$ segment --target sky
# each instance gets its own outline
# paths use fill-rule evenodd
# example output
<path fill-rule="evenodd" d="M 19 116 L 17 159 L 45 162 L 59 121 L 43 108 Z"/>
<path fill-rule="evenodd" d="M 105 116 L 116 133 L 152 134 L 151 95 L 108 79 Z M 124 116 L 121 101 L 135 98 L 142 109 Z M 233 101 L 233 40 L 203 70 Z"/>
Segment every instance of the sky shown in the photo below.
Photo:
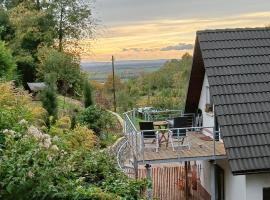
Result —
<path fill-rule="evenodd" d="M 197 30 L 244 27 L 263 27 L 270 24 L 270 0 L 96 0 L 93 4 L 93 16 L 97 24 L 94 39 L 86 39 L 80 42 L 85 51 L 82 56 L 83 60 L 96 61 L 110 61 L 112 54 L 118 60 L 143 60 L 180 58 L 186 52 L 192 54 L 196 33 Z"/>

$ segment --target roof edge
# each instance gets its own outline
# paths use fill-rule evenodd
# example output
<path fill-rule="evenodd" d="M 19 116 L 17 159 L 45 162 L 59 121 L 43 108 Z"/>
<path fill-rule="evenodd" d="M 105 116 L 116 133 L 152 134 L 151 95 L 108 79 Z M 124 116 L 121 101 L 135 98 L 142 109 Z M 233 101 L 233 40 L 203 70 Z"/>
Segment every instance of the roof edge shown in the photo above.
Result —
<path fill-rule="evenodd" d="M 232 28 L 216 29 L 211 29 L 199 30 L 196 32 L 197 34 L 206 33 L 224 32 L 236 32 L 241 31 L 239 32 L 244 31 L 261 31 L 270 30 L 270 27 L 248 27 L 244 28 L 245 27 L 241 28 Z"/>
<path fill-rule="evenodd" d="M 197 110 L 201 93 L 204 78 L 205 72 L 205 70 L 201 51 L 199 41 L 197 35 L 196 37 L 195 44 L 194 48 L 192 65 L 191 66 L 191 71 L 189 79 L 189 83 L 188 85 L 185 103 L 185 107 L 184 109 L 186 113 L 195 113 Z"/>
<path fill-rule="evenodd" d="M 265 168 L 267 169 L 258 169 L 250 170 L 236 171 L 232 171 L 232 172 L 234 176 L 241 175 L 246 175 L 259 174 L 270 173 L 270 168 Z"/>

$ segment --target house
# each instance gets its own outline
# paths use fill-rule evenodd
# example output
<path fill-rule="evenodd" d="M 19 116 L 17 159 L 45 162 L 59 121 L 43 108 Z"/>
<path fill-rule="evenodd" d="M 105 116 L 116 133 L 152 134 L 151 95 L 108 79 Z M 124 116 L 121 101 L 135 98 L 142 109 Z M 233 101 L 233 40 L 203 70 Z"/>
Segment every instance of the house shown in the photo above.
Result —
<path fill-rule="evenodd" d="M 202 127 L 209 127 L 214 126 L 217 133 L 216 138 L 224 143 L 226 154 L 226 158 L 212 161 L 208 160 L 200 161 L 204 172 L 200 176 L 202 184 L 212 196 L 212 199 L 225 200 L 270 200 L 270 28 L 244 28 L 242 29 L 230 29 L 198 31 L 196 38 L 191 75 L 188 90 L 185 108 L 185 113 L 195 113 L 199 110 L 201 111 L 203 120 Z M 207 135 L 212 135 L 214 131 L 206 128 L 202 131 Z"/>

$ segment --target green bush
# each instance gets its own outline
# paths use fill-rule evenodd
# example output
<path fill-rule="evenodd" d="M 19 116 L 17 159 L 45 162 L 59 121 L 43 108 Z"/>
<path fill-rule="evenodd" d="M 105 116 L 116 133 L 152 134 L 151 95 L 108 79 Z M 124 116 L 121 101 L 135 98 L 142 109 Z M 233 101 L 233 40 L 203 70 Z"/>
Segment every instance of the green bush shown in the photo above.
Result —
<path fill-rule="evenodd" d="M 50 48 L 40 48 L 38 54 L 38 58 L 40 62 L 37 70 L 38 72 L 38 77 L 44 81 L 46 74 L 57 74 L 56 81 L 57 86 L 59 93 L 60 93 L 66 96 L 68 94 L 76 96 L 81 94 L 83 83 L 83 75 L 80 69 L 80 63 L 79 59 L 75 56 L 64 52 L 60 52 L 54 49 Z"/>
<path fill-rule="evenodd" d="M 121 91 L 117 93 L 117 107 L 120 108 L 120 111 L 125 112 L 129 110 L 130 110 L 135 107 L 135 105 L 136 99 L 124 91 Z"/>
<path fill-rule="evenodd" d="M 84 84 L 84 92 L 83 90 L 84 98 L 84 104 L 85 108 L 89 107 L 89 106 L 93 105 L 92 93 L 92 89 L 88 80 L 86 80 Z"/>
<path fill-rule="evenodd" d="M 13 58 L 9 50 L 5 47 L 5 43 L 1 41 L 0 42 L 0 78 L 11 79 L 13 74 L 13 71 L 15 67 L 16 66 Z"/>
<path fill-rule="evenodd" d="M 0 199 L 10 200 L 17 199 L 21 200 L 42 199 L 49 200 L 53 199 L 60 200 L 68 199 L 72 200 L 77 199 L 95 199 L 99 200 L 104 199 L 139 199 L 140 191 L 147 186 L 147 181 L 137 181 L 128 179 L 125 175 L 116 168 L 116 162 L 104 152 L 96 151 L 85 151 L 81 150 L 65 151 L 61 148 L 61 140 L 55 138 L 41 132 L 36 127 L 31 126 L 26 129 L 24 125 L 19 131 L 7 130 L 2 133 L 6 135 L 6 139 L 4 145 L 0 152 L 0 161 L 1 165 L 0 172 Z"/>
<path fill-rule="evenodd" d="M 69 176 L 72 176 L 71 169 L 64 164 L 66 162 L 66 158 L 62 156 L 57 146 L 53 144 L 50 136 L 42 133 L 36 128 L 32 126 L 26 131 L 15 132 L 12 130 L 8 130 L 3 132 L 6 136 L 4 147 L 0 154 L 0 161 L 1 165 L 0 172 L 0 199 L 49 199 L 55 195 L 56 197 L 59 190 L 61 191 L 60 183 L 65 184 Z"/>
<path fill-rule="evenodd" d="M 46 111 L 40 106 L 36 104 L 31 101 L 31 97 L 27 92 L 20 89 L 14 89 L 14 85 L 10 83 L 1 83 L 0 81 L 0 89 L 1 93 L 0 98 L 0 131 L 4 130 L 5 129 L 15 129 L 22 120 L 27 122 L 41 125 L 44 124 L 44 119 Z"/>
<path fill-rule="evenodd" d="M 111 115 L 105 110 L 99 106 L 93 105 L 84 110 L 80 115 L 79 118 L 80 123 L 81 123 L 88 126 L 89 129 L 92 129 L 99 137 L 102 133 L 103 132 L 108 132 L 108 129 L 112 126 L 113 122 Z"/>
<path fill-rule="evenodd" d="M 139 196 L 141 190 L 148 186 L 148 182 L 145 180 L 139 181 L 128 179 L 126 175 L 121 172 L 115 167 L 116 163 L 114 159 L 103 152 L 96 151 L 88 154 L 81 162 L 81 166 L 78 166 L 78 170 L 79 176 L 85 177 L 84 181 L 89 184 L 93 183 L 104 191 L 108 191 L 110 193 L 116 194 L 123 199 L 135 200 L 140 199 L 140 194 Z"/>
<path fill-rule="evenodd" d="M 44 112 L 43 109 L 31 102 L 31 97 L 21 90 L 15 89 L 10 83 L 0 84 L 1 95 L 0 96 L 0 141 L 0 178 L 0 199 L 11 200 L 35 200 L 39 199 L 48 200 L 84 200 L 139 199 L 140 190 L 146 187 L 147 183 L 144 181 L 139 181 L 131 180 L 118 169 L 115 160 L 105 153 L 94 148 L 96 135 L 95 137 L 92 131 L 83 126 L 76 126 L 73 131 L 69 129 L 70 123 L 69 118 L 65 117 L 60 119 L 53 125 L 49 131 L 45 127 L 44 130 L 50 133 L 46 135 L 39 127 L 39 121 Z M 100 113 L 101 116 L 108 113 L 102 109 L 94 107 L 94 113 Z"/>
<path fill-rule="evenodd" d="M 77 125 L 73 130 L 69 130 L 65 135 L 65 141 L 68 148 L 67 150 L 68 150 L 72 151 L 81 149 L 85 151 L 89 151 L 93 149 L 96 144 L 96 137 L 92 130 L 90 130 L 86 127 L 85 126 Z"/>
<path fill-rule="evenodd" d="M 55 83 L 55 77 L 54 79 L 53 75 L 49 75 L 46 79 L 46 86 L 44 90 L 42 91 L 41 96 L 42 103 L 43 107 L 47 110 L 49 116 L 53 116 L 55 120 L 57 117 L 58 112 L 57 109 L 57 93 Z"/>

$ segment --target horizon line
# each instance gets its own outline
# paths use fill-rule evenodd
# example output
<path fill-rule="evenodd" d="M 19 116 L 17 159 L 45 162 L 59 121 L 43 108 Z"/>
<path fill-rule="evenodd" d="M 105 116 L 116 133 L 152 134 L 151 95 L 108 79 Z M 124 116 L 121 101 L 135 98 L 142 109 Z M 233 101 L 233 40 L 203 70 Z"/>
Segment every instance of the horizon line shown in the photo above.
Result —
<path fill-rule="evenodd" d="M 149 61 L 164 60 L 179 60 L 182 58 L 159 58 L 155 59 L 118 59 L 120 60 L 115 59 L 115 62 L 124 61 Z M 112 61 L 104 60 L 105 61 L 99 60 L 83 59 L 81 59 L 81 62 L 86 62 L 99 63 L 103 62 L 104 63 L 109 63 Z"/>

